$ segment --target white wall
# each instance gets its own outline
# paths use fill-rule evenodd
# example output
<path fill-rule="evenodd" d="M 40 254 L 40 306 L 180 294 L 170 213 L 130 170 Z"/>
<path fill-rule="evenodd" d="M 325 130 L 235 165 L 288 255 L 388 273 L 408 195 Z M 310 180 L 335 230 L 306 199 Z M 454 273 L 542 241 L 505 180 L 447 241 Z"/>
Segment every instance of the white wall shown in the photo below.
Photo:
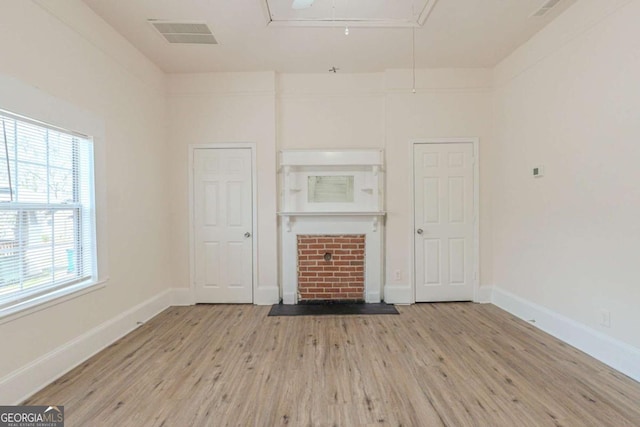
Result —
<path fill-rule="evenodd" d="M 640 1 L 616 1 L 584 0 L 577 3 L 497 67 L 495 73 L 493 175 L 493 272 L 497 288 L 640 349 L 640 312 L 637 305 L 640 300 L 640 167 L 640 46 Z M 603 309 L 611 312 L 611 328 L 599 325 L 599 311 Z M 530 170 L 534 165 L 545 165 L 545 178 L 533 179 Z"/>
<path fill-rule="evenodd" d="M 4 344 L 0 356 L 0 402 L 12 404 L 17 392 L 7 381 L 15 379 L 21 368 L 80 337 L 137 305 L 167 290 L 170 286 L 168 197 L 165 192 L 167 182 L 167 154 L 164 124 L 165 112 L 164 75 L 78 0 L 46 1 L 3 0 L 0 15 L 0 73 L 3 84 L 14 78 L 15 82 L 0 97 L 0 108 L 19 109 L 18 113 L 39 110 L 44 120 L 68 119 L 75 114 L 78 126 L 87 128 L 98 122 L 103 125 L 104 136 L 96 141 L 98 194 L 102 208 L 98 213 L 98 221 L 104 225 L 100 236 L 101 262 L 103 276 L 109 275 L 105 287 L 34 313 L 0 324 L 0 340 Z M 33 99 L 47 99 L 52 102 L 36 106 L 20 97 L 21 86 L 33 92 Z M 71 357 L 61 369 L 66 370 L 78 361 Z M 132 318 L 123 328 L 134 328 L 138 319 Z"/>
<path fill-rule="evenodd" d="M 325 73 L 321 74 L 277 74 L 278 134 L 278 149 L 368 148 L 384 148 L 385 140 L 385 98 L 383 73 L 359 74 L 340 74 Z"/>
<path fill-rule="evenodd" d="M 185 289 L 189 287 L 188 144 L 224 142 L 256 142 L 258 147 L 259 246 L 257 303 L 272 303 L 278 300 L 277 210 L 278 198 L 276 179 L 276 150 L 302 148 L 385 148 L 388 165 L 387 209 L 388 213 L 386 284 L 399 287 L 409 297 L 403 302 L 410 302 L 412 230 L 408 226 L 411 216 L 410 140 L 419 138 L 473 136 L 481 138 L 481 153 L 490 143 L 491 121 L 490 70 L 431 70 L 418 73 L 418 94 L 411 94 L 407 84 L 409 75 L 406 71 L 396 70 L 383 73 L 361 74 L 306 74 L 242 73 L 178 74 L 168 76 L 168 114 L 171 168 L 172 221 L 174 225 L 172 237 L 172 259 L 177 263 L 173 282 Z M 485 239 L 481 251 L 481 284 L 491 284 L 490 239 Z M 489 196 L 481 209 L 482 235 L 490 235 Z M 396 282 L 391 280 L 390 271 L 402 270 L 402 279 Z M 481 180 L 485 178 L 486 166 L 483 159 Z M 485 194 L 489 187 L 487 179 L 481 186 Z"/>
<path fill-rule="evenodd" d="M 171 258 L 175 269 L 173 279 L 175 285 L 187 290 L 190 286 L 189 247 L 188 162 L 188 146 L 192 144 L 251 142 L 257 144 L 257 164 L 258 230 L 254 232 L 258 246 L 258 282 L 254 288 L 254 302 L 260 304 L 276 304 L 279 299 L 277 272 L 276 162 L 275 135 L 275 101 L 274 96 L 275 74 L 271 72 L 257 73 L 222 73 L 169 75 L 168 80 L 168 125 L 170 165 L 168 176 L 170 180 L 168 195 L 171 199 L 172 232 L 171 243 Z"/>
<path fill-rule="evenodd" d="M 411 248 L 413 239 L 411 202 L 412 168 L 410 140 L 443 137 L 480 137 L 481 169 L 481 284 L 491 285 L 491 250 L 490 229 L 490 203 L 488 173 L 488 158 L 482 155 L 491 143 L 491 70 L 461 70 L 443 69 L 439 70 L 419 70 L 416 77 L 417 93 L 411 93 L 411 73 L 406 70 L 390 70 L 384 73 L 358 74 L 278 74 L 278 149 L 335 148 L 381 148 L 385 150 L 386 162 L 386 206 L 387 210 L 385 284 L 394 289 L 394 301 L 409 303 L 413 297 Z M 402 277 L 396 281 L 394 273 L 398 269 Z"/>

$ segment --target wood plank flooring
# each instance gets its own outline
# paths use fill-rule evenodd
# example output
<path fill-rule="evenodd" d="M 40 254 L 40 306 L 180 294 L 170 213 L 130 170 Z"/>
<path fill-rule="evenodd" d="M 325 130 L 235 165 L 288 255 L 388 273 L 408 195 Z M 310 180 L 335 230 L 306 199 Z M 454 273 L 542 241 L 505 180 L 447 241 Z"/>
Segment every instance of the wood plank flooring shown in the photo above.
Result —
<path fill-rule="evenodd" d="M 433 426 L 640 426 L 640 384 L 493 306 L 465 303 L 401 305 L 401 316 L 267 317 L 269 307 L 212 305 L 172 307 L 33 396 L 26 404 L 65 405 L 66 426 Z"/>

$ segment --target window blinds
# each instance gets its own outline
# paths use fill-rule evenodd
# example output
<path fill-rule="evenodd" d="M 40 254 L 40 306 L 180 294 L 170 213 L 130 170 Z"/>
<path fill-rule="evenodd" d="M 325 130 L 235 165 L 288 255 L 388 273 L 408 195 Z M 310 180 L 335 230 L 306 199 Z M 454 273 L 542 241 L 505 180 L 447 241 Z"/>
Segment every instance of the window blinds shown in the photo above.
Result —
<path fill-rule="evenodd" d="M 92 141 L 88 137 L 0 111 L 0 309 L 95 277 L 95 228 L 93 194 L 93 164 Z"/>

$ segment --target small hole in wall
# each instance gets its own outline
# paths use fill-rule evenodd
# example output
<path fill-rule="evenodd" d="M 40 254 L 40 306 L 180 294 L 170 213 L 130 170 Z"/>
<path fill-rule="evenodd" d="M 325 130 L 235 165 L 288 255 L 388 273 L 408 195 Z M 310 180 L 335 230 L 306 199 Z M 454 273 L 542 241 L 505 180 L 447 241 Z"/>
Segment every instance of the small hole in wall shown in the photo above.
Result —
<path fill-rule="evenodd" d="M 324 260 L 328 262 L 329 260 L 330 262 L 332 258 L 332 254 L 327 252 L 327 253 L 324 254 Z"/>

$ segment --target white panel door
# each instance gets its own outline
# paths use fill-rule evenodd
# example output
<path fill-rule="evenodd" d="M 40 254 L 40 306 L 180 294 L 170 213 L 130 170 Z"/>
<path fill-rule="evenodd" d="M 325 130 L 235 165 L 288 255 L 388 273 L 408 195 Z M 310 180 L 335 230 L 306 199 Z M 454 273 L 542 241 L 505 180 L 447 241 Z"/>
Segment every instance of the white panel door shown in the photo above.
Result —
<path fill-rule="evenodd" d="M 193 193 L 195 258 L 195 291 L 196 303 L 251 303 L 253 299 L 253 242 L 252 217 L 253 213 L 252 200 L 252 160 L 251 149 L 247 148 L 219 149 L 194 149 Z"/>
<path fill-rule="evenodd" d="M 431 143 L 429 144 L 415 144 L 414 149 L 414 203 L 415 281 L 416 302 L 451 301 L 473 300 L 473 288 L 475 260 L 474 241 L 474 159 L 472 143 Z"/>

